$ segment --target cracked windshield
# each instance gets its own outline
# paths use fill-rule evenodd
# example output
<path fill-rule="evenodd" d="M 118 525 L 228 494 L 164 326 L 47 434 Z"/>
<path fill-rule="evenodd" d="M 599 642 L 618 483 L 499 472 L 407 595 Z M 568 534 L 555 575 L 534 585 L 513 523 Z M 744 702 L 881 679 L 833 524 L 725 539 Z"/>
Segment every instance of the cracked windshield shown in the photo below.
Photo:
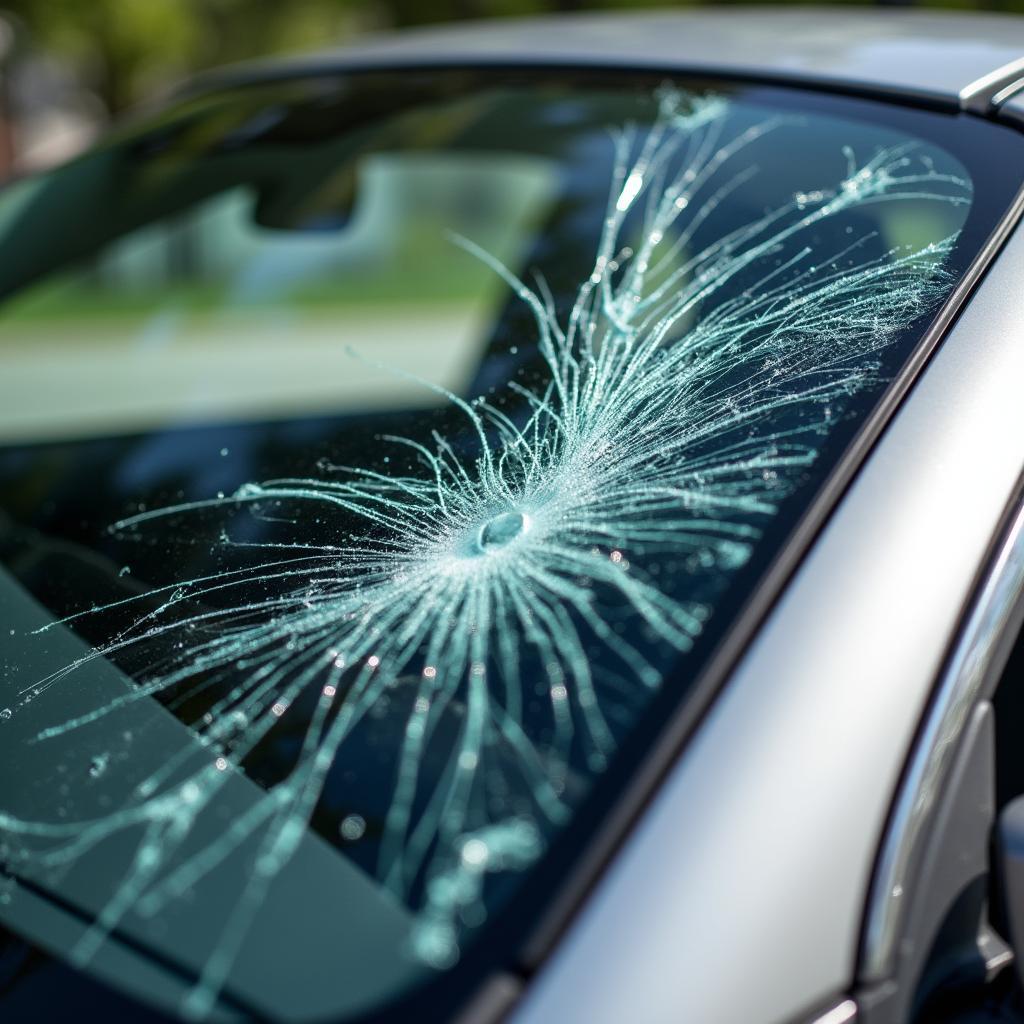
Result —
<path fill-rule="evenodd" d="M 477 76 L 456 72 L 301 79 L 188 97 L 156 120 L 138 123 L 59 171 L 18 182 L 0 194 L 0 352 L 0 603 L 5 639 L 0 676 L 0 863 L 11 886 L 0 919 L 17 924 L 22 889 L 55 894 L 84 921 L 65 955 L 96 968 L 118 943 L 157 950 L 184 977 L 183 1007 L 198 1018 L 240 1005 L 271 1016 L 364 1013 L 448 972 L 505 919 L 558 843 L 581 842 L 580 811 L 613 794 L 623 750 L 650 726 L 651 709 L 684 705 L 701 668 L 962 271 L 973 187 L 968 171 L 929 135 L 906 130 L 923 112 L 868 118 L 869 104 L 754 88 L 593 76 Z"/>

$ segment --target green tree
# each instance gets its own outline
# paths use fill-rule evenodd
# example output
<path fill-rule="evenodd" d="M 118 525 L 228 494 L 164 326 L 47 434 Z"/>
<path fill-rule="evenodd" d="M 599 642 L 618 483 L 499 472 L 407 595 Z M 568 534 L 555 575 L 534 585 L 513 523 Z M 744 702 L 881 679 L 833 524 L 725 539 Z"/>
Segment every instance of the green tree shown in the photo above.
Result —
<path fill-rule="evenodd" d="M 6 7 L 20 21 L 33 45 L 70 64 L 112 112 L 120 111 L 151 91 L 209 65 L 344 39 L 372 19 L 374 4 L 350 0 L 178 0 L 7 0 Z"/>

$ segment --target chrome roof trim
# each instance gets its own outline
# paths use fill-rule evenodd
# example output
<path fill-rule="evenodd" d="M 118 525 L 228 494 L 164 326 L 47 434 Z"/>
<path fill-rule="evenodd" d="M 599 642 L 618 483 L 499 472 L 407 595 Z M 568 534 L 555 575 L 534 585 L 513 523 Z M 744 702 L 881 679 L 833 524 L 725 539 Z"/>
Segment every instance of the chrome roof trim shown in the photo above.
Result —
<path fill-rule="evenodd" d="M 1003 89 L 993 100 L 996 115 L 1000 121 L 1024 129 L 1024 78 Z"/>
<path fill-rule="evenodd" d="M 998 110 L 1007 101 L 1018 94 L 1024 86 L 1024 76 L 1014 80 L 1002 88 L 992 97 L 990 105 L 990 110 Z"/>
<path fill-rule="evenodd" d="M 1020 57 L 981 77 L 960 90 L 960 104 L 963 109 L 983 115 L 988 114 L 1024 85 L 1024 57 Z"/>
<path fill-rule="evenodd" d="M 958 740 L 971 709 L 984 694 L 993 672 L 1001 668 L 1000 652 L 1005 653 L 1007 632 L 1019 623 L 1024 580 L 1024 505 L 1018 496 L 1016 512 L 978 594 L 973 607 L 953 647 L 913 753 L 887 829 L 869 899 L 861 958 L 861 980 L 878 982 L 891 975 L 905 907 L 903 896 L 908 890 L 913 866 L 927 832 L 930 814 L 956 750 Z"/>

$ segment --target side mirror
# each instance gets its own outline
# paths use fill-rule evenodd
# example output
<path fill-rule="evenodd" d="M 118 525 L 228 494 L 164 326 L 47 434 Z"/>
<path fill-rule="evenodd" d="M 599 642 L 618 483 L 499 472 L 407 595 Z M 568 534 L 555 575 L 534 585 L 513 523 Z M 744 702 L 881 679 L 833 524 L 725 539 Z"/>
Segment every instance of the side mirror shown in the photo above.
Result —
<path fill-rule="evenodd" d="M 1010 943 L 1016 954 L 1016 968 L 1018 979 L 1024 986 L 1024 885 L 1024 794 L 1010 802 L 1000 814 L 996 832 L 998 866 L 1002 907 Z"/>

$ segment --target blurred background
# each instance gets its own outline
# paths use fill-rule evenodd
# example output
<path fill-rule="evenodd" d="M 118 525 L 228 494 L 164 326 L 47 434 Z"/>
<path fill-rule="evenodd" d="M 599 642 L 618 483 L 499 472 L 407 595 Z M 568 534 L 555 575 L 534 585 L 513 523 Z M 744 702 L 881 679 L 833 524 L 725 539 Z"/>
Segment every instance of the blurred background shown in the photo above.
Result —
<path fill-rule="evenodd" d="M 600 224 L 612 167 L 589 155 L 585 172 L 561 173 L 572 149 L 561 132 L 549 152 L 524 151 L 516 159 L 446 146 L 429 131 L 421 147 L 392 151 L 383 120 L 379 145 L 363 140 L 358 159 L 328 132 L 293 166 L 267 165 L 266 174 L 303 198 L 291 215 L 267 214 L 244 174 L 229 185 L 199 189 L 202 201 L 170 201 L 185 186 L 166 183 L 167 207 L 107 237 L 111 206 L 67 208 L 40 202 L 42 225 L 22 227 L 10 273 L 23 274 L 30 250 L 52 260 L 46 239 L 67 235 L 79 246 L 83 229 L 105 240 L 84 257 L 61 264 L 4 301 L 0 323 L 4 392 L 0 407 L 0 439 L 110 435 L 168 422 L 280 417 L 353 407 L 376 412 L 409 399 L 383 364 L 460 393 L 479 393 L 476 371 L 508 299 L 502 282 L 482 261 L 451 243 L 450 232 L 472 239 L 498 261 L 523 276 L 548 230 L 571 237 L 574 205 L 561 194 L 568 182 L 589 182 L 592 224 Z M 207 67 L 290 51 L 344 45 L 363 35 L 438 22 L 588 10 L 674 6 L 664 0 L 183 0 L 0 0 L 0 182 L 61 162 L 87 146 L 115 117 Z M 877 237 L 921 245 L 956 228 L 927 220 L 907 205 L 884 204 Z M 833 137 L 819 167 L 802 151 L 797 182 L 790 161 L 765 180 L 787 182 L 786 189 L 835 178 L 847 165 L 841 149 L 853 129 L 843 121 L 842 139 Z M 0 231 L 8 237 L 21 201 L 32 211 L 37 180 L 29 176 L 0 192 Z M 203 175 L 205 134 L 183 135 L 179 174 Z M 610 159 L 606 126 L 629 116 L 604 106 L 591 123 L 597 152 Z M 259 94 L 232 115 L 241 125 L 279 116 Z M 233 460 L 215 459 L 219 471 L 241 473 L 241 445 L 221 443 Z M 747 197 L 744 217 L 782 200 Z M 146 194 L 152 180 L 141 172 L 123 178 Z M 195 499 L 223 485 L 203 476 Z M 377 364 L 352 360 L 350 346 L 372 355 Z M 262 472 L 255 464 L 224 490 Z M 414 386 L 418 402 L 443 401 Z M 131 209 L 129 183 L 117 201 Z M 547 255 L 548 268 L 572 263 Z M 228 132 L 231 125 L 211 123 L 210 132 Z"/>
<path fill-rule="evenodd" d="M 562 11 L 632 9 L 680 6 L 680 0 L 8 0 L 0 4 L 0 178 L 49 165 L 79 151 L 114 117 L 143 98 L 164 91 L 176 82 L 204 68 L 247 58 L 342 43 L 371 32 L 456 20 L 509 17 Z M 1024 11 L 1024 0 L 918 0 L 923 6 Z M 897 5 L 914 0 L 878 0 Z"/>

